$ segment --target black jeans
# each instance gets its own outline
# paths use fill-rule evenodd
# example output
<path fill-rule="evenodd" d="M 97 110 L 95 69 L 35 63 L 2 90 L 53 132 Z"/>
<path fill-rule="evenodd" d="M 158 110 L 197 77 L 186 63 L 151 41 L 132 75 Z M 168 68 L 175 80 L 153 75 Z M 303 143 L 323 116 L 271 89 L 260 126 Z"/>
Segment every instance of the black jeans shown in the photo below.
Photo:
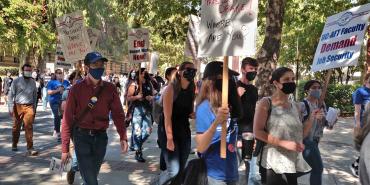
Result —
<path fill-rule="evenodd" d="M 107 133 L 103 132 L 92 136 L 86 133 L 80 132 L 76 130 L 74 132 L 74 140 L 75 150 L 77 158 L 79 168 L 84 184 L 85 185 L 98 185 L 97 177 L 99 173 L 101 165 L 103 161 L 106 151 L 107 144 L 108 140 Z"/>
<path fill-rule="evenodd" d="M 298 185 L 297 179 L 297 175 L 295 173 L 293 174 L 277 174 L 271 169 L 267 169 L 266 174 L 266 185 Z"/>

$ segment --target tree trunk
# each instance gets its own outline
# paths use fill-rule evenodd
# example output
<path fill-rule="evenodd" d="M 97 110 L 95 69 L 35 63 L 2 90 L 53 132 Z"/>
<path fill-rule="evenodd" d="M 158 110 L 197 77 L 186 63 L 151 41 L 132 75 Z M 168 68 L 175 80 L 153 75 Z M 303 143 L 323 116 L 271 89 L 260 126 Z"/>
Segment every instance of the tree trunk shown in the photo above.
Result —
<path fill-rule="evenodd" d="M 257 54 L 257 60 L 259 64 L 257 79 L 256 84 L 259 90 L 259 97 L 268 96 L 272 95 L 272 87 L 269 81 L 271 75 L 276 66 L 279 56 L 281 41 L 282 30 L 283 24 L 284 11 L 286 3 L 286 0 L 268 0 L 268 4 L 266 8 L 266 25 L 265 36 L 264 41 L 262 46 L 259 50 Z"/>

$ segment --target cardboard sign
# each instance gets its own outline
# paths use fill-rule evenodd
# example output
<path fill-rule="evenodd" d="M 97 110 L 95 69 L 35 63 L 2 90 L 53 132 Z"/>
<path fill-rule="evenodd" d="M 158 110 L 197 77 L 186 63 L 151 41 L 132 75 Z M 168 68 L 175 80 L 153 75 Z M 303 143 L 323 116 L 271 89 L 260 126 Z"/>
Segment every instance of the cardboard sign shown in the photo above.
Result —
<path fill-rule="evenodd" d="M 89 28 L 91 27 L 87 28 L 87 31 L 89 38 L 91 49 L 91 50 L 95 51 L 96 46 L 97 42 L 97 41 L 99 38 L 101 34 L 100 30 L 93 28 Z"/>
<path fill-rule="evenodd" d="M 230 56 L 238 56 L 253 55 L 256 50 L 257 19 L 258 9 L 258 0 L 202 0 L 200 33 L 199 42 L 198 57 L 207 57 Z"/>
<path fill-rule="evenodd" d="M 73 67 L 72 63 L 68 62 L 64 57 L 61 44 L 60 41 L 59 36 L 57 36 L 56 52 L 55 57 L 55 68 L 72 69 Z"/>
<path fill-rule="evenodd" d="M 356 65 L 361 52 L 361 46 L 363 42 L 364 36 L 368 26 L 368 21 L 370 14 L 370 3 L 365 5 L 357 7 L 352 8 L 346 11 L 330 16 L 327 20 L 316 51 L 314 59 L 312 66 L 312 72 L 329 69 L 348 66 L 352 66 Z"/>
<path fill-rule="evenodd" d="M 65 59 L 70 62 L 75 62 L 79 60 L 83 60 L 87 53 L 91 52 L 90 41 L 86 29 L 84 25 L 84 18 L 81 10 L 73 13 L 64 15 L 55 19 L 56 27 L 57 27 L 58 35 L 60 39 L 61 46 Z"/>
<path fill-rule="evenodd" d="M 133 63 L 149 62 L 149 29 L 140 28 L 138 29 L 132 29 L 128 32 L 129 56 L 129 61 Z"/>
<path fill-rule="evenodd" d="M 61 163 L 61 159 L 60 159 L 53 157 L 52 157 L 49 168 L 50 171 L 55 173 L 59 173 L 61 174 L 62 172 L 66 172 L 70 171 L 71 167 L 71 160 L 68 161 L 66 165 L 62 165 Z"/>
<path fill-rule="evenodd" d="M 193 59 L 197 59 L 198 53 L 199 40 L 200 30 L 200 17 L 194 15 L 190 15 L 189 18 L 189 26 L 187 34 L 187 37 L 185 45 L 185 56 L 192 57 Z"/>

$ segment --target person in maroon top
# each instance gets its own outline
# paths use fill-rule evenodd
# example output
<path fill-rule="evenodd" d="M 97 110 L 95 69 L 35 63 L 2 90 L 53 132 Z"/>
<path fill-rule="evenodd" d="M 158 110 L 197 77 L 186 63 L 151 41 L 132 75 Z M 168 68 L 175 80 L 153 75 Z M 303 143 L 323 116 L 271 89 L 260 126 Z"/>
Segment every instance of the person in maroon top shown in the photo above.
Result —
<path fill-rule="evenodd" d="M 97 52 L 91 52 L 86 55 L 84 62 L 85 66 L 85 70 L 88 74 L 82 82 L 73 86 L 70 90 L 67 100 L 62 123 L 62 161 L 65 165 L 69 158 L 69 150 L 70 138 L 73 138 L 80 173 L 85 185 L 98 185 L 97 177 L 106 152 L 108 139 L 106 130 L 109 126 L 109 112 L 111 111 L 113 120 L 120 138 L 120 142 L 122 153 L 127 153 L 127 143 L 126 128 L 124 125 L 124 113 L 115 85 L 111 83 L 102 81 L 101 78 L 104 72 L 104 63 L 108 60 Z M 85 109 L 89 102 L 91 103 L 96 98 L 98 99 L 94 107 L 82 118 L 78 118 L 81 112 Z M 99 88 L 103 88 L 101 94 L 97 97 L 93 97 Z M 81 120 L 75 123 L 75 119 Z"/>

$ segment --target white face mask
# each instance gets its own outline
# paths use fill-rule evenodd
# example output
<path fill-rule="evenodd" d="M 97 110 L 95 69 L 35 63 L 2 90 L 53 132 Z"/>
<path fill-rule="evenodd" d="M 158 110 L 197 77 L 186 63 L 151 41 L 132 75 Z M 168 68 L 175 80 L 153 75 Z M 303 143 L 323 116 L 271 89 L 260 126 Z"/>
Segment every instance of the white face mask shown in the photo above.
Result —
<path fill-rule="evenodd" d="M 28 77 L 28 78 L 32 77 L 32 72 L 28 71 L 24 71 L 23 73 L 24 77 Z"/>
<path fill-rule="evenodd" d="M 37 77 L 37 73 L 35 72 L 32 73 L 32 78 L 36 79 Z"/>

